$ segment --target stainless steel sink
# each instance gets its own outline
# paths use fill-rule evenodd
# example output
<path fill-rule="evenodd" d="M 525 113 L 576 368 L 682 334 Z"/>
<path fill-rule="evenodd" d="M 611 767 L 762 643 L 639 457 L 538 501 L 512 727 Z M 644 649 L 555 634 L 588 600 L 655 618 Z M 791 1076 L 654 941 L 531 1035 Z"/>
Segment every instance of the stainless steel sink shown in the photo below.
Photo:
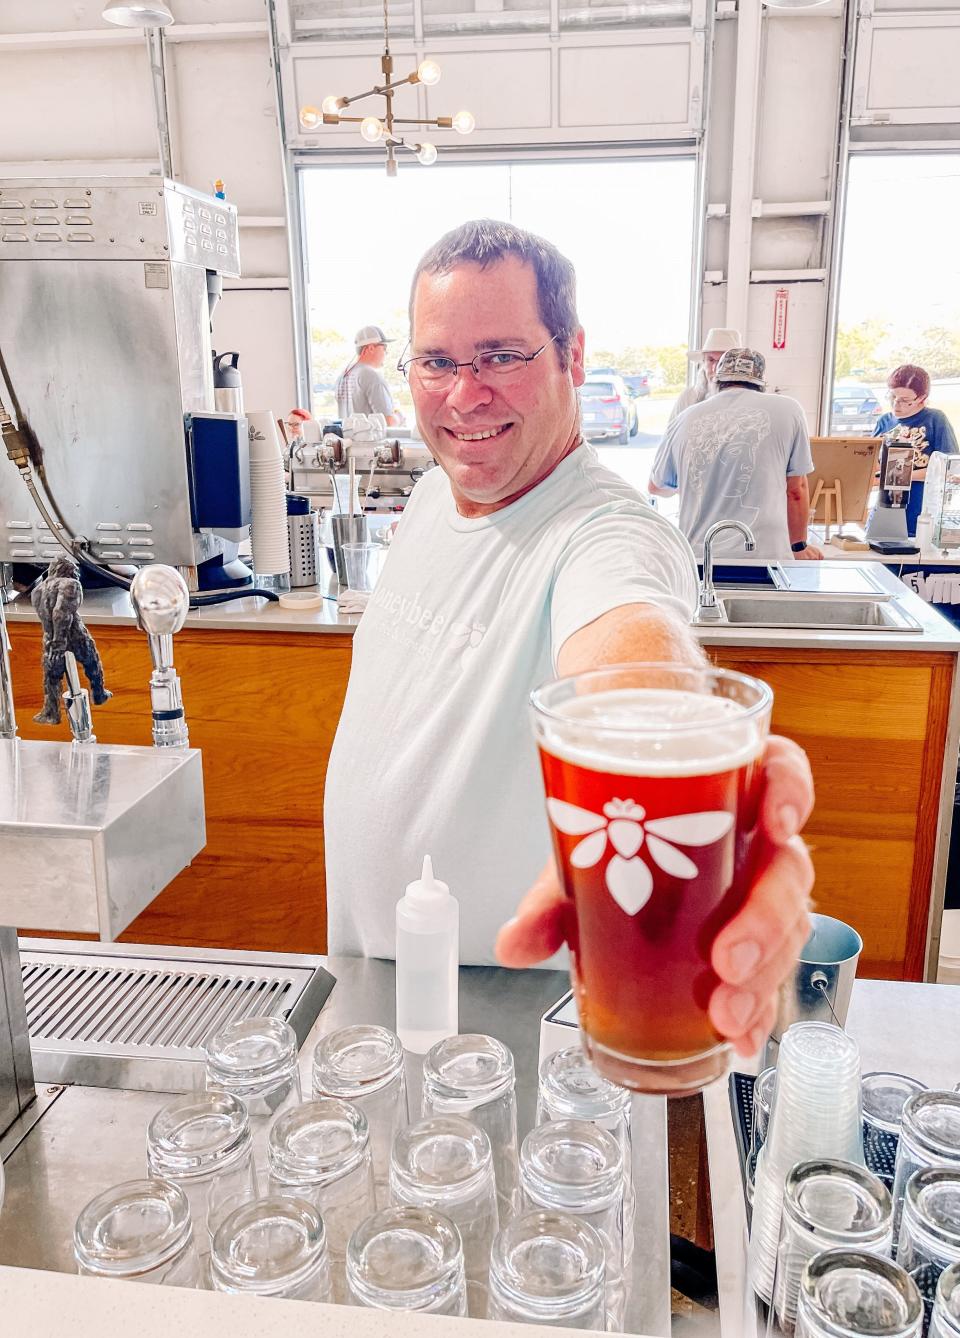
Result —
<path fill-rule="evenodd" d="M 913 632 L 921 630 L 918 622 L 900 609 L 895 602 L 876 598 L 840 598 L 816 595 L 801 597 L 781 592 L 777 595 L 749 595 L 723 596 L 718 600 L 724 616 L 718 625 L 755 626 L 775 626 L 784 628 L 853 631 Z"/>

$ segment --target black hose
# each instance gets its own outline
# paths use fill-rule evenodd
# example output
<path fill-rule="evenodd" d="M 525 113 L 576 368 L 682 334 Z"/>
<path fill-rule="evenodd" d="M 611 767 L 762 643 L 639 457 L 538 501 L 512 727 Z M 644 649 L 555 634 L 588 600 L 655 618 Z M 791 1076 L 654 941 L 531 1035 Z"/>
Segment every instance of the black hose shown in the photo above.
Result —
<path fill-rule="evenodd" d="M 261 597 L 273 602 L 279 602 L 279 595 L 275 592 L 256 587 L 249 587 L 228 591 L 219 592 L 205 596 L 191 596 L 190 608 L 195 609 L 210 605 L 216 605 L 240 598 L 251 596 Z"/>

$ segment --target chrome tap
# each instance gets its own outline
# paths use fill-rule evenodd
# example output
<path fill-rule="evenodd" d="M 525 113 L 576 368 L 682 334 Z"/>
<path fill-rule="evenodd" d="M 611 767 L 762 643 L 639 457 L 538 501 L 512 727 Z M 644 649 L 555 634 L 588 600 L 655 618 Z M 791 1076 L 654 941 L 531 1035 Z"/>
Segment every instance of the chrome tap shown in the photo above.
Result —
<path fill-rule="evenodd" d="M 9 655 L 10 644 L 8 637 L 2 599 L 0 599 L 0 739 L 13 739 L 17 737 L 17 730 Z"/>
<path fill-rule="evenodd" d="M 743 536 L 745 551 L 750 552 L 754 551 L 756 544 L 754 537 L 748 526 L 737 520 L 716 522 L 707 532 L 704 541 L 703 575 L 699 593 L 696 621 L 722 621 L 724 615 L 718 601 L 713 579 L 713 543 L 719 534 L 728 529 L 736 530 Z"/>
<path fill-rule="evenodd" d="M 147 633 L 154 667 L 150 681 L 154 744 L 158 747 L 187 747 L 189 742 L 179 678 L 173 666 L 173 635 L 183 626 L 189 606 L 189 591 L 181 575 L 174 568 L 161 564 L 153 564 L 139 569 L 132 581 L 130 594 L 138 625 Z"/>

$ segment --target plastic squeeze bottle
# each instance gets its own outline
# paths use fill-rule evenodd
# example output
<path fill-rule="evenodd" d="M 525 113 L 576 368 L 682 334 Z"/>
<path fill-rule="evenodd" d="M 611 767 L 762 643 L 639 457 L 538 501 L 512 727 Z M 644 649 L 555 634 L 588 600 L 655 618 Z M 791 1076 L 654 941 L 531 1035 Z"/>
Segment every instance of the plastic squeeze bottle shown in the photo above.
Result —
<path fill-rule="evenodd" d="M 435 1043 L 458 1033 L 459 906 L 446 884 L 434 878 L 430 855 L 424 857 L 421 878 L 408 885 L 396 908 L 396 1031 L 405 1049 L 417 1054 L 425 1054 Z"/>

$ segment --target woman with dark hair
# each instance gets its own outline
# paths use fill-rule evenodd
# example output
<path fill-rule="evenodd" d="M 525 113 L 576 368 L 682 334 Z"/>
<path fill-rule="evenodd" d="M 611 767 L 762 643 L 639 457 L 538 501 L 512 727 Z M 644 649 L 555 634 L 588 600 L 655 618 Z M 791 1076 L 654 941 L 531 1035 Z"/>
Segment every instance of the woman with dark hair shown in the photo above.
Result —
<path fill-rule="evenodd" d="M 928 458 L 934 452 L 958 453 L 957 441 L 950 423 L 943 411 L 928 407 L 927 402 L 930 391 L 930 378 L 924 368 L 906 363 L 893 370 L 887 380 L 892 411 L 884 414 L 878 419 L 873 436 L 883 436 L 899 426 L 901 441 L 913 447 L 913 473 L 906 517 L 908 536 L 915 537 L 918 517 L 922 508 L 923 488 Z"/>

